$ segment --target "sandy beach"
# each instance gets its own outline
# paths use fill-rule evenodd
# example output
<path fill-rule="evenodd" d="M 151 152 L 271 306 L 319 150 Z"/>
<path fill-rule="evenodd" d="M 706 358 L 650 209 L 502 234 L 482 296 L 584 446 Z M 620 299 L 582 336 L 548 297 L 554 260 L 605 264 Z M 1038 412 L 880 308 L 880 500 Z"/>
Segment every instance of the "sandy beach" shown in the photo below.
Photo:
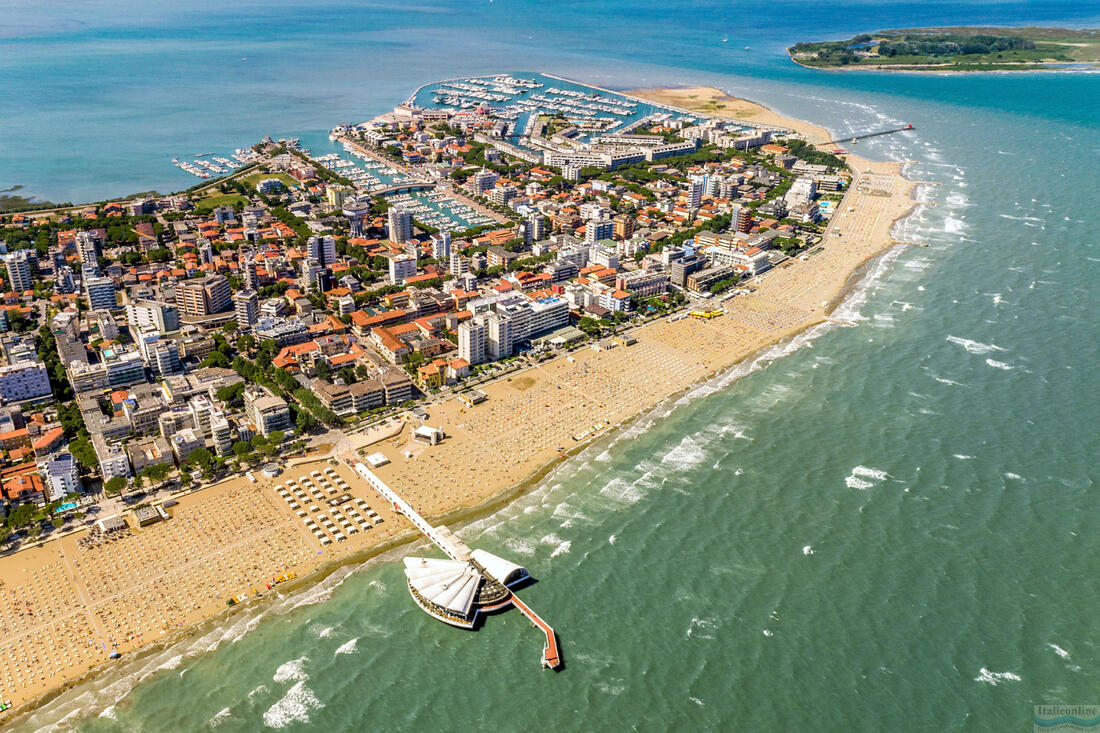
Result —
<path fill-rule="evenodd" d="M 349 468 L 330 459 L 288 467 L 275 479 L 238 477 L 182 498 L 167 521 L 139 529 L 134 522 L 119 538 L 90 546 L 85 532 L 0 558 L 0 698 L 27 707 L 102 665 L 117 664 L 107 657 L 113 649 L 128 656 L 143 646 L 177 636 L 204 620 L 227 612 L 226 599 L 242 594 L 249 599 L 273 595 L 266 585 L 288 570 L 301 578 L 365 556 L 409 529 Z M 428 424 L 444 428 L 447 438 L 431 447 L 410 441 L 411 425 L 368 446 L 366 452 L 383 452 L 391 461 L 376 473 L 429 518 L 450 518 L 488 504 L 591 439 L 601 437 L 670 396 L 824 320 L 864 263 L 892 246 L 890 226 L 913 208 L 912 183 L 900 176 L 899 165 L 848 156 L 855 180 L 826 232 L 823 249 L 808 258 L 789 261 L 750 284 L 756 291 L 725 302 L 726 315 L 710 320 L 655 321 L 631 332 L 638 343 L 604 350 L 582 349 L 484 386 L 488 399 L 472 409 L 456 399 L 429 407 Z M 779 116 L 762 106 L 707 88 L 635 91 L 627 94 L 711 114 L 795 129 L 816 143 L 830 139 L 824 128 Z M 323 514 L 347 539 L 323 544 L 306 524 L 300 510 L 324 527 Z M 354 498 L 334 513 L 325 501 L 346 491 Z M 355 448 L 368 441 L 350 436 Z"/>

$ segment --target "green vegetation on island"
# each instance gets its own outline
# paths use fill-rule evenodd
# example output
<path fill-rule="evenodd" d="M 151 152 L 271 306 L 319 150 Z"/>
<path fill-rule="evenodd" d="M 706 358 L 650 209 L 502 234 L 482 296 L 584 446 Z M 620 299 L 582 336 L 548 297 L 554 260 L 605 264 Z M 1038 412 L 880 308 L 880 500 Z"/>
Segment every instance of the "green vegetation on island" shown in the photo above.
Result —
<path fill-rule="evenodd" d="M 1052 28 L 1014 28 L 953 27 L 881 31 L 857 35 L 847 40 L 804 43 L 797 43 L 787 49 L 793 61 L 805 66 L 820 68 L 863 68 L 912 71 L 997 71 L 1041 69 L 1053 65 L 1076 64 L 1094 64 L 1100 61 L 1100 30 Z"/>

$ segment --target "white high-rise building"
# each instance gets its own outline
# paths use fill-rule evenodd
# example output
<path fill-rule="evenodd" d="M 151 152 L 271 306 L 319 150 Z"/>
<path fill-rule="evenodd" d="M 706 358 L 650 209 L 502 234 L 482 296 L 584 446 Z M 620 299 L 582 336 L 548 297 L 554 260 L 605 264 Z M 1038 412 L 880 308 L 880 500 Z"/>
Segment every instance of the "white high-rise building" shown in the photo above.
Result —
<path fill-rule="evenodd" d="M 118 307 L 114 281 L 108 277 L 90 277 L 85 280 L 85 288 L 90 310 L 112 310 Z"/>
<path fill-rule="evenodd" d="M 486 344 L 488 330 L 484 322 L 479 319 L 471 319 L 460 323 L 457 331 L 458 337 L 458 357 L 464 359 L 471 365 L 482 363 L 486 360 Z"/>
<path fill-rule="evenodd" d="M 495 185 L 500 176 L 492 171 L 486 169 L 482 169 L 475 174 L 472 180 L 475 191 L 479 193 L 483 193 L 491 190 Z"/>
<path fill-rule="evenodd" d="M 527 220 L 527 228 L 526 233 L 529 238 L 528 242 L 543 240 L 546 236 L 546 220 L 543 214 L 537 212 L 531 214 Z"/>
<path fill-rule="evenodd" d="M 45 365 L 32 356 L 28 359 L 24 359 L 8 365 L 0 366 L 0 402 L 5 404 L 48 395 L 52 392 L 47 369 Z"/>
<path fill-rule="evenodd" d="M 399 254 L 388 257 L 389 269 L 389 278 L 391 284 L 399 284 L 403 282 L 405 278 L 411 277 L 416 274 L 417 265 L 416 258 L 407 254 Z"/>
<path fill-rule="evenodd" d="M 412 217 L 410 212 L 406 209 L 400 206 L 395 206 L 390 208 L 387 214 L 387 235 L 390 241 L 399 244 L 403 244 L 412 238 Z"/>
<path fill-rule="evenodd" d="M 698 208 L 701 206 L 705 183 L 703 177 L 697 177 L 689 181 L 686 185 L 688 204 L 689 208 Z"/>
<path fill-rule="evenodd" d="M 612 238 L 614 231 L 614 224 L 612 220 L 608 219 L 601 219 L 597 220 L 590 220 L 585 225 L 585 243 L 590 247 L 594 245 L 601 240 Z"/>
<path fill-rule="evenodd" d="M 72 493 L 80 492 L 82 488 L 78 466 L 72 455 L 68 451 L 57 454 L 48 460 L 38 464 L 40 472 L 45 481 L 48 501 L 56 501 Z"/>
<path fill-rule="evenodd" d="M 85 231 L 78 231 L 75 237 L 75 245 L 79 259 L 83 265 L 96 265 L 98 268 L 98 257 L 100 253 L 99 243 L 96 237 L 89 232 Z"/>
<path fill-rule="evenodd" d="M 6 255 L 4 257 L 9 283 L 11 290 L 20 293 L 24 291 L 33 289 L 37 257 L 33 256 L 34 250 L 22 249 Z"/>
<path fill-rule="evenodd" d="M 448 260 L 451 255 L 451 233 L 448 231 L 441 231 L 440 233 L 431 237 L 432 253 L 432 257 L 442 262 Z"/>
<path fill-rule="evenodd" d="M 322 265 L 314 258 L 308 258 L 302 262 L 300 282 L 302 288 L 308 290 L 321 288 L 324 269 Z"/>
<path fill-rule="evenodd" d="M 153 330 L 145 331 L 134 329 L 134 338 L 144 361 L 156 376 L 163 376 L 177 372 L 181 369 L 178 350 L 174 342 L 160 340 L 159 333 Z"/>
<path fill-rule="evenodd" d="M 250 252 L 245 256 L 242 269 L 242 272 L 245 288 L 255 291 L 259 287 L 257 267 L 254 254 Z"/>
<path fill-rule="evenodd" d="M 220 411 L 206 395 L 197 395 L 189 401 L 189 408 L 191 413 L 195 431 L 205 437 L 210 437 L 212 428 L 212 420 L 216 412 L 220 415 Z"/>
<path fill-rule="evenodd" d="M 310 237 L 307 241 L 307 259 L 315 259 L 322 267 L 329 266 L 335 263 L 337 257 L 334 237 L 329 235 Z"/>
<path fill-rule="evenodd" d="M 487 355 L 490 361 L 494 361 L 511 356 L 513 352 L 513 336 L 511 328 L 512 324 L 511 319 L 498 313 L 489 313 L 485 318 L 487 329 Z"/>
<path fill-rule="evenodd" d="M 234 293 L 233 298 L 235 314 L 238 327 L 243 328 L 251 327 L 259 319 L 259 297 L 257 293 L 249 289 L 245 289 Z"/>
<path fill-rule="evenodd" d="M 175 306 L 157 301 L 147 300 L 132 300 L 127 303 L 125 310 L 128 324 L 142 331 L 153 331 L 164 333 L 175 331 L 179 329 L 179 314 Z"/>
<path fill-rule="evenodd" d="M 450 255 L 449 268 L 449 272 L 454 275 L 458 276 L 469 272 L 469 260 L 457 251 L 452 251 Z"/>

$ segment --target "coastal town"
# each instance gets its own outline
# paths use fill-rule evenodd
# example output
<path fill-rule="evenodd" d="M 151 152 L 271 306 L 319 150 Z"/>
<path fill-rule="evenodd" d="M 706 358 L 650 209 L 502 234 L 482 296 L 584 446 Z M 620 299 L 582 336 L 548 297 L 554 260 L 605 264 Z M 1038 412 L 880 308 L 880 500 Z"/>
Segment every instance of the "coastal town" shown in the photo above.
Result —
<path fill-rule="evenodd" d="M 748 102 L 730 115 L 720 95 L 617 93 L 543 75 L 502 76 L 437 81 L 375 119 L 331 129 L 332 151 L 307 149 L 296 139 L 266 139 L 230 155 L 175 162 L 200 182 L 180 193 L 0 215 L 4 306 L 0 311 L 0 490 L 3 494 L 0 562 L 0 702 L 15 708 L 62 688 L 100 665 L 290 586 L 309 574 L 409 540 L 416 528 L 355 466 L 364 464 L 432 520 L 454 521 L 507 498 L 564 457 L 665 398 L 823 320 L 859 265 L 894 244 L 888 227 L 912 208 L 911 186 L 893 165 L 863 160 L 832 143 L 824 130 L 781 118 Z"/>

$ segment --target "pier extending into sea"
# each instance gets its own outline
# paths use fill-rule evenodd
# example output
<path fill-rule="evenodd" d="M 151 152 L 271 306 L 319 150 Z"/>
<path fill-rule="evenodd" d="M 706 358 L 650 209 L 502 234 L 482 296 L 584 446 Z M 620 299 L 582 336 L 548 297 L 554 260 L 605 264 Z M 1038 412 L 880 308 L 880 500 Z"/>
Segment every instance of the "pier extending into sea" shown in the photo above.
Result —
<path fill-rule="evenodd" d="M 409 558 L 406 562 L 410 593 L 421 608 L 438 620 L 462 628 L 473 628 L 477 613 L 501 610 L 512 604 L 545 635 L 545 642 L 541 663 L 545 668 L 556 670 L 563 666 L 556 631 L 532 609 L 515 595 L 509 586 L 525 581 L 530 577 L 525 569 L 482 550 L 472 550 L 444 525 L 433 526 L 425 519 L 401 496 L 387 485 L 362 462 L 348 456 L 340 456 L 342 460 L 359 475 L 400 514 L 406 517 L 416 529 L 437 547 L 451 562 Z M 471 575 L 481 580 L 468 590 L 465 586 Z M 426 575 L 429 579 L 428 584 L 416 582 Z M 459 600 L 464 594 L 468 597 L 464 604 Z M 433 597 L 431 589 L 442 589 Z M 487 602 L 477 603 L 484 597 Z"/>

